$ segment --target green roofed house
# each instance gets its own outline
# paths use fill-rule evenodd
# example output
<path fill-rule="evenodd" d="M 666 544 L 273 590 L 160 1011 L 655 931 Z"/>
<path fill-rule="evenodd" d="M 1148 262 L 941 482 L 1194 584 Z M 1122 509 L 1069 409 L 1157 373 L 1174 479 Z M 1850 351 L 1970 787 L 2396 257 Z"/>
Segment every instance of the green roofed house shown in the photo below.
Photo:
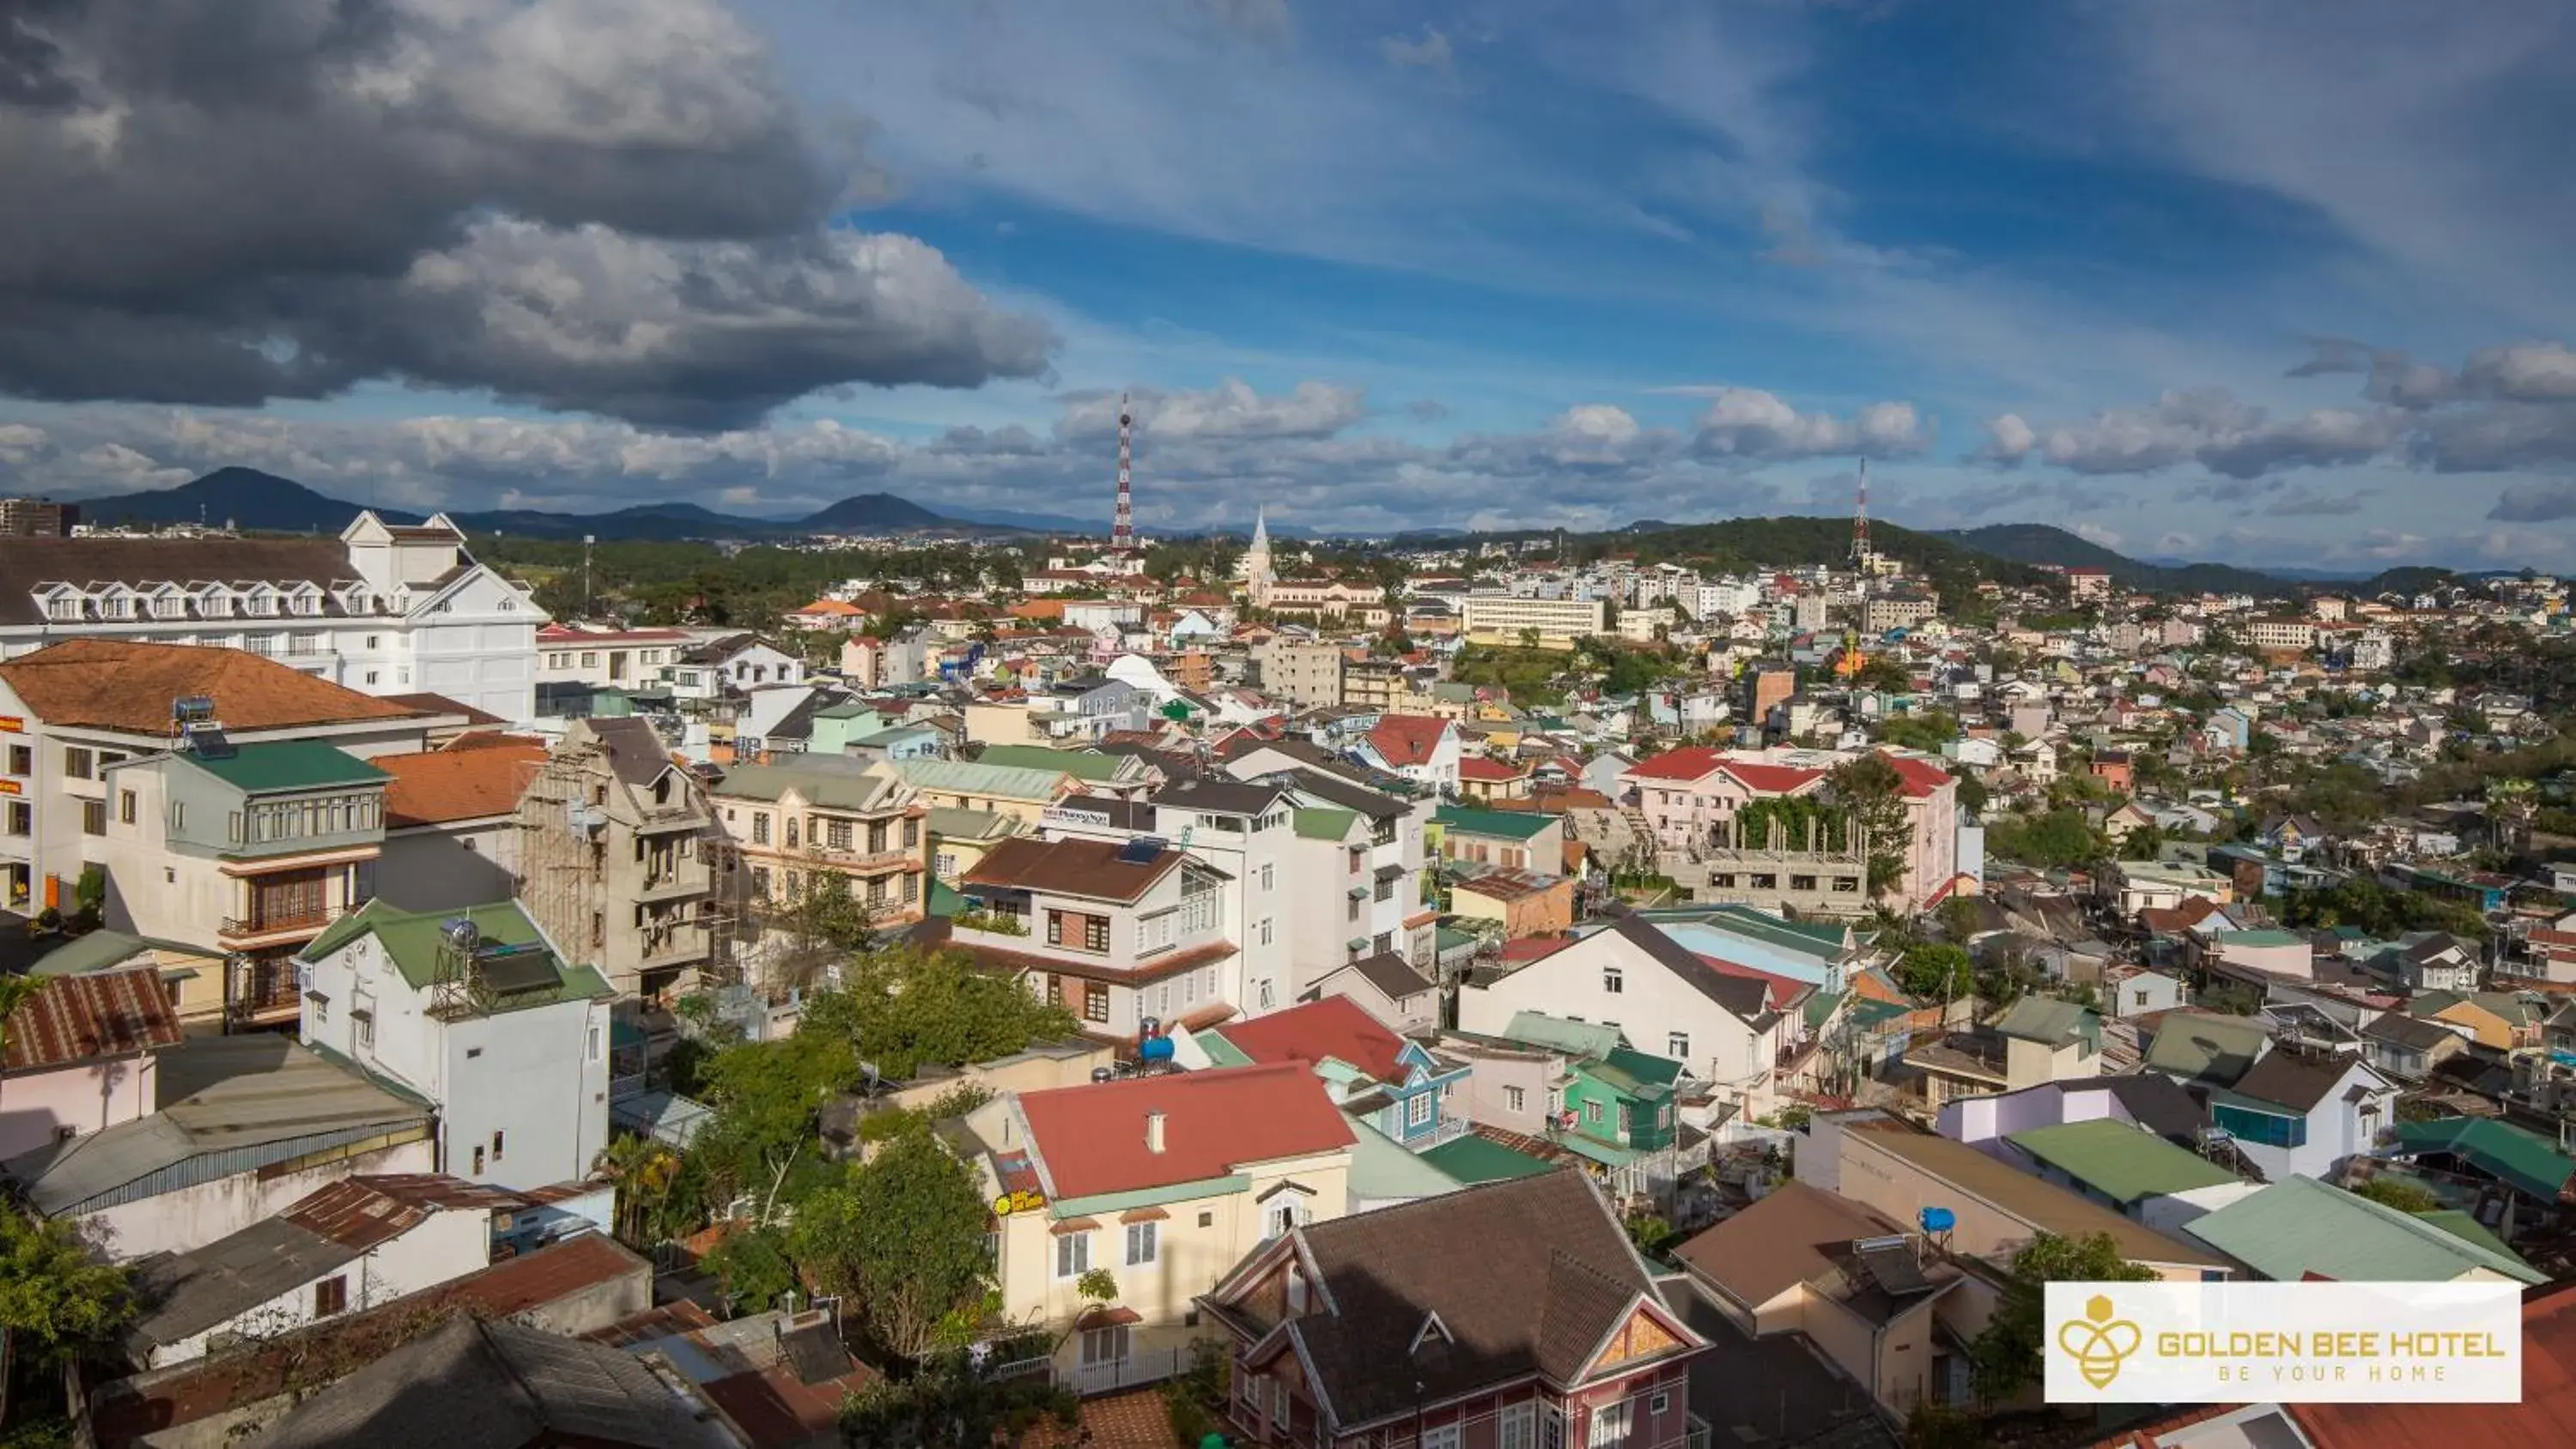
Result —
<path fill-rule="evenodd" d="M 1140 789 L 1148 784 L 1148 768 L 1133 756 L 1062 750 L 1036 745 L 987 745 L 975 762 L 986 766 L 1042 770 L 1072 775 L 1086 787 L 1131 787 Z"/>
<path fill-rule="evenodd" d="M 469 1180 L 526 1190 L 584 1177 L 607 1142 L 611 987 L 594 967 L 569 959 L 512 900 L 457 911 L 405 912 L 373 901 L 334 923 L 302 949 L 301 1038 L 309 1047 L 438 1108 L 440 1170 Z"/>
<path fill-rule="evenodd" d="M 2538 1134 L 2492 1118 L 2450 1117 L 2431 1121 L 2399 1123 L 2396 1129 L 2396 1143 L 2388 1152 L 2392 1157 L 2433 1160 L 2489 1178 L 2544 1205 L 2576 1204 L 2576 1162 Z"/>
<path fill-rule="evenodd" d="M 2198 1011 L 2167 1012 L 2158 1022 L 2143 1057 L 2143 1068 L 2191 1083 L 2230 1086 L 2242 1077 L 2271 1044 L 2261 1024 L 2252 1018 Z"/>
<path fill-rule="evenodd" d="M 1489 810 L 1444 806 L 1435 811 L 1426 832 L 1426 848 L 1434 848 L 1442 859 L 1530 870 L 1549 875 L 1563 873 L 1564 817 L 1530 811 Z"/>
<path fill-rule="evenodd" d="M 2039 1176 L 2140 1221 L 2148 1220 L 2150 1200 L 2177 1197 L 2240 1183 L 2237 1175 L 2132 1123 L 2108 1117 L 2035 1128 L 2007 1134 L 2004 1140 L 2036 1163 Z"/>
<path fill-rule="evenodd" d="M 182 748 L 104 765 L 104 795 L 85 807 L 103 874 L 105 924 L 130 935 L 195 949 L 231 963 L 202 989 L 183 989 L 184 1012 L 193 1021 L 218 1016 L 231 1028 L 272 1027 L 294 1022 L 300 1009 L 293 958 L 296 950 L 373 893 L 373 873 L 384 846 L 387 772 L 329 745 L 307 739 L 232 744 L 216 729 L 189 734 Z"/>
<path fill-rule="evenodd" d="M 2499 1253 L 2473 1238 L 2451 1232 L 2429 1217 L 2417 1217 L 2307 1177 L 2289 1177 L 2182 1224 L 2179 1233 L 2219 1251 L 2265 1278 L 2292 1283 L 2314 1277 L 2340 1281 L 2438 1282 L 2479 1281 L 2545 1282 L 2547 1277 L 2509 1253 Z"/>
<path fill-rule="evenodd" d="M 2101 1068 L 2101 1019 L 2094 1009 L 2048 996 L 2024 996 L 1993 1023 L 1993 1029 L 2005 1042 L 2007 1091 L 2054 1081 L 2099 1076 Z"/>

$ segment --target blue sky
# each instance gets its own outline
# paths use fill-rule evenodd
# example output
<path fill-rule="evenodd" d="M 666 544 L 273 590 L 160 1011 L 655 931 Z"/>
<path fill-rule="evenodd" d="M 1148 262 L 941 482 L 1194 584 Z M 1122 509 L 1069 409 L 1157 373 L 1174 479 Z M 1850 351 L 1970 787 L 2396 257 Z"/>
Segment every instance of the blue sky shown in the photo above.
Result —
<path fill-rule="evenodd" d="M 1925 526 L 2054 521 L 2134 554 L 2357 568 L 2393 561 L 2576 568 L 2575 186 L 2576 9 L 2536 0 L 2471 5 L 1747 0 L 1364 4 L 1327 0 L 970 0 L 938 5 L 747 0 L 399 0 L 396 45 L 372 49 L 316 20 L 330 0 L 255 0 L 239 69 L 300 73 L 325 110 L 277 118 L 154 87 L 150 5 L 37 35 L 64 59 L 52 108 L 0 100 L 0 141 L 76 200 L 16 272 L 0 237 L 0 480 L 68 495 L 168 484 L 227 461 L 266 467 L 346 496 L 413 505 L 605 508 L 656 496 L 778 514 L 877 489 L 944 505 L 1106 516 L 1109 393 L 1138 396 L 1140 514 L 1150 529 L 1273 514 L 1315 528 L 1559 524 L 1844 510 L 1863 455 L 1880 515 Z M 337 136 L 276 199 L 304 230 L 184 200 L 195 179 L 314 133 Z M 125 240 L 159 221 L 192 242 L 184 257 Z"/>

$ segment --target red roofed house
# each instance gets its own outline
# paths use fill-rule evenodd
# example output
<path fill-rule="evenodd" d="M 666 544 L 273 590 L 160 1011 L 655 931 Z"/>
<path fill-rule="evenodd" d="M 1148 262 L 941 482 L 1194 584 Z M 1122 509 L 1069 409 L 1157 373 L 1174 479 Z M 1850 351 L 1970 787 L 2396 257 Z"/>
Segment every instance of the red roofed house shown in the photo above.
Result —
<path fill-rule="evenodd" d="M 1454 722 L 1430 716 L 1385 714 L 1358 743 L 1355 750 L 1366 763 L 1391 774 L 1453 792 L 1460 787 L 1461 739 Z"/>
<path fill-rule="evenodd" d="M 179 1044 L 183 1034 L 156 967 L 32 978 L 44 982 L 8 1021 L 0 1075 L 5 1075 L 7 1111 L 0 1119 L 0 1158 L 14 1157 L 71 1136 L 84 1136 L 153 1114 L 157 1108 L 154 1052 Z"/>
<path fill-rule="evenodd" d="M 783 615 L 783 622 L 790 627 L 806 630 L 853 630 L 865 624 L 868 617 L 866 611 L 849 602 L 827 598 L 817 600 Z"/>
<path fill-rule="evenodd" d="M 1152 1075 L 1000 1097 L 965 1119 L 983 1149 L 977 1163 L 995 1210 L 996 1273 L 1004 1317 L 1061 1335 L 1078 1326 L 1055 1355 L 1060 1378 L 1085 1393 L 1167 1378 L 1188 1363 L 1192 1299 L 1258 1246 L 1303 1225 L 1345 1216 L 1354 1130 L 1308 1062 L 1287 1059 L 1273 1064 Z M 1081 1278 L 1105 1270 L 1118 1285 L 1115 1300 L 1104 1304 L 1081 1294 Z"/>
<path fill-rule="evenodd" d="M 1620 792 L 1643 812 L 1660 847 L 1675 850 L 1724 843 L 1726 827 L 1744 806 L 1756 800 L 1812 796 L 1822 791 L 1835 758 L 1801 751 L 1791 761 L 1705 747 L 1684 747 L 1638 762 L 1618 774 Z M 1889 894 L 1902 909 L 1923 909 L 1947 894 L 1957 874 L 1957 801 L 1955 780 L 1939 763 L 1924 757 L 1881 750 L 1878 757 L 1896 771 L 1907 810 L 1908 826 L 1904 868 Z"/>
<path fill-rule="evenodd" d="M 1532 772 L 1529 765 L 1482 756 L 1461 758 L 1458 768 L 1459 791 L 1467 802 L 1489 804 L 1499 801 L 1526 800 L 1532 793 Z"/>

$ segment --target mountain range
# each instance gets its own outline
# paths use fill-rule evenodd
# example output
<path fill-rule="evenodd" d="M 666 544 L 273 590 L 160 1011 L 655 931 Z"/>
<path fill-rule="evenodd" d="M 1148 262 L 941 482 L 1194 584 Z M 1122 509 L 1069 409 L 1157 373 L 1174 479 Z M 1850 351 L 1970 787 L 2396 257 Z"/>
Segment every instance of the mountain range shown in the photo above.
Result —
<path fill-rule="evenodd" d="M 732 515 L 684 502 L 653 503 L 592 515 L 529 510 L 451 511 L 448 516 L 467 532 L 566 540 L 590 535 L 604 541 L 780 540 L 822 533 L 891 532 L 954 536 L 1105 532 L 1102 520 L 998 510 L 939 512 L 899 496 L 882 492 L 854 495 L 796 519 Z M 2103 568 L 2122 586 L 2144 590 L 2288 595 L 2329 583 L 2348 583 L 2365 592 L 2422 589 L 2451 576 L 2444 569 L 2398 568 L 2365 581 L 2317 570 L 2256 571 L 2223 564 L 2133 559 L 2053 525 L 2023 523 L 1923 534 L 1960 550 L 2010 565 Z M 328 496 L 287 478 L 244 467 L 225 467 L 174 488 L 81 500 L 82 517 L 90 523 L 209 523 L 270 532 L 338 533 L 363 506 Z M 1616 532 L 1622 538 L 1727 528 L 1640 520 Z M 1420 528 L 1394 535 L 1397 542 L 1418 543 L 1474 537 L 1451 528 Z M 1319 530 L 1274 523 L 1270 532 L 1281 537 L 1321 538 Z M 1250 533 L 1247 521 L 1196 531 L 1199 536 Z M 387 522 L 417 523 L 420 514 L 378 507 Z M 1788 520 L 1741 520 L 1737 530 L 1755 533 Z"/>

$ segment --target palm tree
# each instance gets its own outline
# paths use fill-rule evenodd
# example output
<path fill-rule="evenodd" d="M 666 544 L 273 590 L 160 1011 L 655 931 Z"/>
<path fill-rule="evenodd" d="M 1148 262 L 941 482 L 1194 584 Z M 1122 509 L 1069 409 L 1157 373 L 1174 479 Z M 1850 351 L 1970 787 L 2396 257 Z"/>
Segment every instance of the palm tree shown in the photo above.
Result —
<path fill-rule="evenodd" d="M 641 1246 L 652 1218 L 662 1205 L 677 1178 L 681 1160 L 672 1150 L 652 1137 L 621 1136 L 611 1141 L 594 1162 L 593 1174 L 606 1179 L 617 1189 L 617 1235 L 631 1246 Z"/>

